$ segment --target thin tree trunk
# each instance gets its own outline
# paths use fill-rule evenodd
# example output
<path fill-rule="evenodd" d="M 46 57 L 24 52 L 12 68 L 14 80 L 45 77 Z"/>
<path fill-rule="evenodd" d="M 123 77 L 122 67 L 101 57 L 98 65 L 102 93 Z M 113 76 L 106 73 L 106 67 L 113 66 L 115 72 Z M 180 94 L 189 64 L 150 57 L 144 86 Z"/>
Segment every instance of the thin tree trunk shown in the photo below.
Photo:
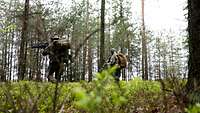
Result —
<path fill-rule="evenodd" d="M 86 63 L 87 59 L 87 50 L 88 42 L 87 40 L 86 45 L 84 45 L 83 52 L 83 70 L 81 78 L 81 80 L 85 80 L 85 77 L 87 70 L 86 66 L 87 67 Z"/>
<path fill-rule="evenodd" d="M 161 50 L 159 49 L 161 49 L 160 45 L 161 47 L 160 39 L 158 37 L 156 40 L 156 44 L 158 52 L 158 76 L 160 81 L 161 77 Z"/>
<path fill-rule="evenodd" d="M 9 35 L 8 37 L 9 34 L 6 34 L 4 45 L 5 49 L 4 47 L 4 64 L 3 62 L 4 76 L 2 77 L 2 81 L 6 81 L 6 74 L 8 70 L 7 64 L 8 64 L 7 60 L 8 52 L 8 39 Z"/>
<path fill-rule="evenodd" d="M 86 43 L 83 48 L 83 70 L 81 80 L 85 80 L 85 78 L 87 70 L 87 63 L 86 65 L 87 59 L 88 45 L 88 41 L 87 39 Z M 87 35 L 88 31 L 88 5 L 85 7 L 87 7 L 86 11 L 87 9 L 86 14 L 87 12 L 86 16 L 86 20 L 85 18 L 86 23 L 85 24 L 86 28 L 84 34 L 84 40 Z"/>
<path fill-rule="evenodd" d="M 159 78 L 161 81 L 161 62 L 160 53 L 160 49 L 159 52 L 159 57 L 158 61 L 159 59 L 158 64 L 158 72 Z"/>
<path fill-rule="evenodd" d="M 91 41 L 89 38 L 88 47 L 88 80 L 89 82 L 92 81 L 92 69 L 93 65 L 92 63 L 92 59 L 93 53 L 92 55 L 92 51 L 91 47 L 92 49 L 91 45 Z"/>
<path fill-rule="evenodd" d="M 14 68 L 13 64 L 14 65 L 13 59 L 14 61 L 14 55 L 13 57 L 14 53 L 14 42 L 15 32 L 18 32 L 14 29 L 12 29 L 12 33 L 11 38 L 12 36 L 11 41 L 12 39 L 11 43 L 10 52 L 11 52 L 10 57 L 10 62 L 9 60 L 10 65 L 9 69 L 10 68 L 9 76 L 8 80 L 11 81 L 12 76 Z M 16 23 L 16 18 L 12 19 L 12 22 L 15 23 Z M 13 4 L 15 4 L 14 7 L 17 7 L 15 6 L 17 1 L 18 0 L 14 0 L 14 3 Z M 16 13 L 17 12 L 12 13 L 15 15 Z M 11 3 L 12 4 L 12 0 L 10 1 Z"/>
<path fill-rule="evenodd" d="M 88 40 L 87 40 L 85 45 L 83 47 L 83 72 L 82 73 L 81 80 L 85 80 L 85 78 L 87 70 L 87 62 L 86 64 L 87 60 L 88 44 Z M 84 39 L 87 35 L 87 31 L 88 32 L 87 30 L 88 28 L 87 23 L 88 19 L 86 16 L 86 29 L 84 35 Z"/>
<path fill-rule="evenodd" d="M 174 49 L 173 40 L 171 36 L 170 39 L 170 43 L 169 41 L 170 45 L 170 55 L 169 53 L 170 57 L 169 56 L 170 60 L 170 62 L 169 60 L 170 64 L 170 77 L 174 77 Z"/>
<path fill-rule="evenodd" d="M 15 33 L 14 35 L 15 30 L 13 29 L 12 33 L 12 37 L 11 41 L 12 39 L 11 45 L 10 52 L 11 50 L 10 59 L 10 69 L 9 76 L 8 80 L 11 81 L 12 72 L 13 68 L 13 54 L 14 50 L 13 52 L 14 46 L 14 39 L 15 35 L 14 37 Z"/>
<path fill-rule="evenodd" d="M 27 44 L 28 30 L 28 20 L 29 4 L 29 0 L 25 0 L 24 14 L 23 17 L 24 17 L 23 21 L 22 32 L 21 36 L 20 51 L 19 59 L 18 68 L 18 78 L 19 80 L 23 80 L 25 78 L 26 66 L 26 55 L 27 47 L 26 49 Z"/>
<path fill-rule="evenodd" d="M 87 61 L 88 59 L 87 63 L 88 61 L 88 68 L 87 66 L 88 70 L 88 80 L 89 82 L 92 81 L 92 66 L 93 68 L 92 61 L 92 55 L 93 57 L 92 51 L 92 47 L 91 42 L 92 44 L 91 39 L 88 39 L 88 54 L 87 59 L 88 57 Z M 89 0 L 87 0 L 87 16 L 86 21 L 87 19 L 86 23 L 87 21 L 86 25 L 87 27 L 86 26 L 87 32 L 88 34 L 89 26 L 89 22 L 88 24 L 89 18 Z"/>
<path fill-rule="evenodd" d="M 148 69 L 147 54 L 147 40 L 145 34 L 145 28 L 144 13 L 144 0 L 142 0 L 142 76 L 143 80 L 148 80 Z"/>
<path fill-rule="evenodd" d="M 105 27 L 105 0 L 101 0 L 101 26 L 100 41 L 100 65 L 99 69 L 101 69 L 102 68 L 105 61 L 104 57 L 105 51 L 104 43 L 105 37 L 105 31 L 104 33 Z"/>
<path fill-rule="evenodd" d="M 149 77 L 147 78 L 150 80 L 152 80 L 152 72 L 151 74 L 152 70 L 152 67 L 150 63 L 151 63 L 151 55 L 149 54 L 151 54 L 149 50 L 148 52 L 148 59 L 149 63 L 148 74 Z"/>
<path fill-rule="evenodd" d="M 44 37 L 45 37 L 44 32 L 44 27 L 43 26 L 44 24 L 42 20 L 42 15 L 40 14 L 38 15 L 37 16 L 37 23 L 38 27 L 36 31 L 37 33 L 36 32 L 37 37 L 37 41 L 40 42 L 41 40 L 41 36 Z M 37 81 L 41 81 L 42 79 L 41 75 L 41 71 L 42 65 L 41 66 L 42 56 L 38 48 L 37 50 L 37 68 L 35 69 L 37 69 L 36 73 L 37 71 L 36 75 L 36 79 Z M 40 9 L 42 9 L 42 7 L 40 6 L 37 7 Z"/>

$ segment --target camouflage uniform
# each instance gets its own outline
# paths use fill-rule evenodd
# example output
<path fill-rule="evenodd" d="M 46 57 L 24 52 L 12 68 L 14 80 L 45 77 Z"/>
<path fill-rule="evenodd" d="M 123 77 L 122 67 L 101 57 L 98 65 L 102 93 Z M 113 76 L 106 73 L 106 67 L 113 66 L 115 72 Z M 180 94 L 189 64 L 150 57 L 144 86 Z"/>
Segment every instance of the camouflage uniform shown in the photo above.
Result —
<path fill-rule="evenodd" d="M 115 72 L 114 71 L 113 76 L 117 82 L 118 81 L 119 81 L 121 74 L 120 70 L 121 71 L 120 65 L 119 67 L 118 63 L 117 54 L 115 49 L 113 47 L 111 50 L 111 57 L 109 59 L 109 63 L 111 67 L 113 66 L 117 66 L 117 68 Z"/>
<path fill-rule="evenodd" d="M 63 58 L 64 60 L 64 54 L 63 52 L 58 50 L 57 47 L 57 41 L 58 39 L 54 40 L 52 40 L 48 47 L 44 49 L 43 53 L 42 53 L 44 56 L 49 55 L 49 58 L 50 62 L 49 60 L 48 76 L 48 81 L 55 82 L 55 79 L 53 77 L 54 71 L 55 73 L 55 77 L 57 81 L 61 81 L 61 75 L 63 74 L 64 68 L 64 63 Z"/>

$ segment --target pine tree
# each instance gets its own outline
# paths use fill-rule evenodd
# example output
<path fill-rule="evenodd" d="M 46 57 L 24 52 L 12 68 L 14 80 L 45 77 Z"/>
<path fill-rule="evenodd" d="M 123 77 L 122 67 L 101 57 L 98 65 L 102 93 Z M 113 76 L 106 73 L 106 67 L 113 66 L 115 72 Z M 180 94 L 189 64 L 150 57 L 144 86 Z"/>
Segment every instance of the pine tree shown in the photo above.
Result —
<path fill-rule="evenodd" d="M 18 70 L 18 76 L 19 80 L 23 80 L 25 78 L 26 70 L 26 63 L 27 47 L 27 43 L 28 31 L 28 27 L 29 11 L 29 0 L 25 0 L 24 12 L 23 15 L 24 13 L 23 18 L 24 16 L 23 21 L 22 32 L 21 36 L 20 49 L 19 59 Z"/>
<path fill-rule="evenodd" d="M 200 1 L 198 0 L 188 0 L 188 23 L 189 41 L 189 61 L 188 66 L 189 70 L 188 75 L 188 81 L 186 85 L 187 90 L 190 91 L 199 90 L 200 84 L 200 59 L 199 61 L 200 55 L 200 26 L 199 22 L 200 18 L 200 9 L 199 4 L 200 6 Z"/>
<path fill-rule="evenodd" d="M 100 63 L 99 67 L 100 65 L 99 69 L 101 69 L 102 68 L 105 61 L 104 57 L 105 53 L 105 46 L 104 48 L 105 44 L 104 46 L 105 41 L 104 43 L 105 37 L 105 30 L 104 32 L 105 28 L 105 0 L 101 0 L 101 26 L 100 41 L 100 62 L 98 63 Z"/>
<path fill-rule="evenodd" d="M 140 0 L 142 1 L 142 77 L 144 80 L 148 80 L 148 70 L 147 55 L 147 40 L 145 34 L 145 26 L 144 11 L 144 0 Z"/>

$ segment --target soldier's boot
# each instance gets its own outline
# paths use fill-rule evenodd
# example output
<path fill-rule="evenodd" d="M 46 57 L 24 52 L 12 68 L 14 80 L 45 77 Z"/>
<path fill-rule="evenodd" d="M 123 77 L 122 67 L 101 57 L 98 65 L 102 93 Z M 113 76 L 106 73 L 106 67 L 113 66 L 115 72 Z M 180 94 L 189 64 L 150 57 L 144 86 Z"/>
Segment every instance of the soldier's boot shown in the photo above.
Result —
<path fill-rule="evenodd" d="M 54 83 L 56 82 L 56 79 L 52 76 L 48 76 L 48 81 Z"/>

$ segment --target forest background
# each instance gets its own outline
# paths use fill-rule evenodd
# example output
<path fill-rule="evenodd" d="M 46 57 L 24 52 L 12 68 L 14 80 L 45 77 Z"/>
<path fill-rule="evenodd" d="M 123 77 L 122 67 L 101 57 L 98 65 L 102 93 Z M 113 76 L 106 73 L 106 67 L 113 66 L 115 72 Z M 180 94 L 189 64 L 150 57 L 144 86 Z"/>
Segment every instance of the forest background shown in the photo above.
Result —
<path fill-rule="evenodd" d="M 73 45 L 72 54 L 79 48 L 78 56 L 73 64 L 69 62 L 66 66 L 66 72 L 63 77 L 63 79 L 72 81 L 85 80 L 90 81 L 101 66 L 101 61 L 100 54 L 102 44 L 100 42 L 100 32 L 93 34 L 88 40 L 84 40 L 86 36 L 101 27 L 100 22 L 100 1 L 75 0 L 67 1 L 46 1 L 38 0 L 29 2 L 27 17 L 24 16 L 24 1 L 16 0 L 4 1 L 6 0 L 1 0 L 1 46 L 1 68 L 3 69 L 4 79 L 8 80 L 27 79 L 38 79 L 45 80 L 48 66 L 48 58 L 41 55 L 41 49 L 31 49 L 30 46 L 37 43 L 46 42 L 52 37 L 67 38 Z M 186 29 L 187 27 L 185 14 L 188 12 L 184 9 L 186 6 L 186 1 L 173 1 L 171 0 L 167 2 L 163 0 L 157 1 L 145 1 L 145 8 L 144 18 L 145 24 L 145 31 L 142 30 L 141 1 L 114 0 L 112 1 L 106 1 L 105 14 L 105 41 L 103 58 L 105 62 L 109 56 L 109 52 L 110 48 L 115 48 L 128 56 L 129 66 L 123 72 L 122 80 L 129 80 L 135 77 L 142 77 L 143 66 L 142 61 L 143 58 L 142 53 L 142 32 L 145 32 L 145 35 L 147 50 L 147 54 L 145 58 L 148 62 L 148 72 L 149 79 L 157 79 L 175 75 L 186 79 L 187 71 L 187 60 L 188 52 L 186 40 L 187 34 Z M 25 31 L 21 31 L 23 30 L 25 21 L 27 21 Z M 23 46 L 23 51 L 20 51 L 20 47 Z M 23 74 L 19 75 L 21 69 Z M 82 43 L 85 46 L 79 47 Z M 166 7 L 170 5 L 170 9 Z"/>
<path fill-rule="evenodd" d="M 103 0 L 70 0 L 66 1 L 58 0 L 0 0 L 0 82 L 0 112 L 43 113 L 69 112 L 90 113 L 94 112 L 101 113 L 127 113 L 131 112 L 142 113 L 169 113 L 178 112 L 199 113 L 200 108 L 199 91 L 200 82 L 199 77 L 200 58 L 199 33 L 199 13 L 200 9 L 198 0 L 190 0 L 186 1 L 178 0 L 132 0 L 111 0 L 107 1 Z M 71 44 L 72 48 L 69 52 L 72 56 L 72 60 L 65 62 L 65 70 L 62 76 L 62 82 L 51 83 L 47 82 L 48 64 L 49 59 L 41 54 L 43 50 L 39 48 L 31 48 L 32 45 L 36 44 L 49 42 L 50 38 L 54 37 L 68 40 Z M 111 48 L 115 48 L 120 52 L 126 55 L 128 59 L 128 65 L 121 73 L 121 81 L 116 83 L 111 75 L 115 71 L 115 67 L 98 73 L 103 67 L 109 56 Z"/>

